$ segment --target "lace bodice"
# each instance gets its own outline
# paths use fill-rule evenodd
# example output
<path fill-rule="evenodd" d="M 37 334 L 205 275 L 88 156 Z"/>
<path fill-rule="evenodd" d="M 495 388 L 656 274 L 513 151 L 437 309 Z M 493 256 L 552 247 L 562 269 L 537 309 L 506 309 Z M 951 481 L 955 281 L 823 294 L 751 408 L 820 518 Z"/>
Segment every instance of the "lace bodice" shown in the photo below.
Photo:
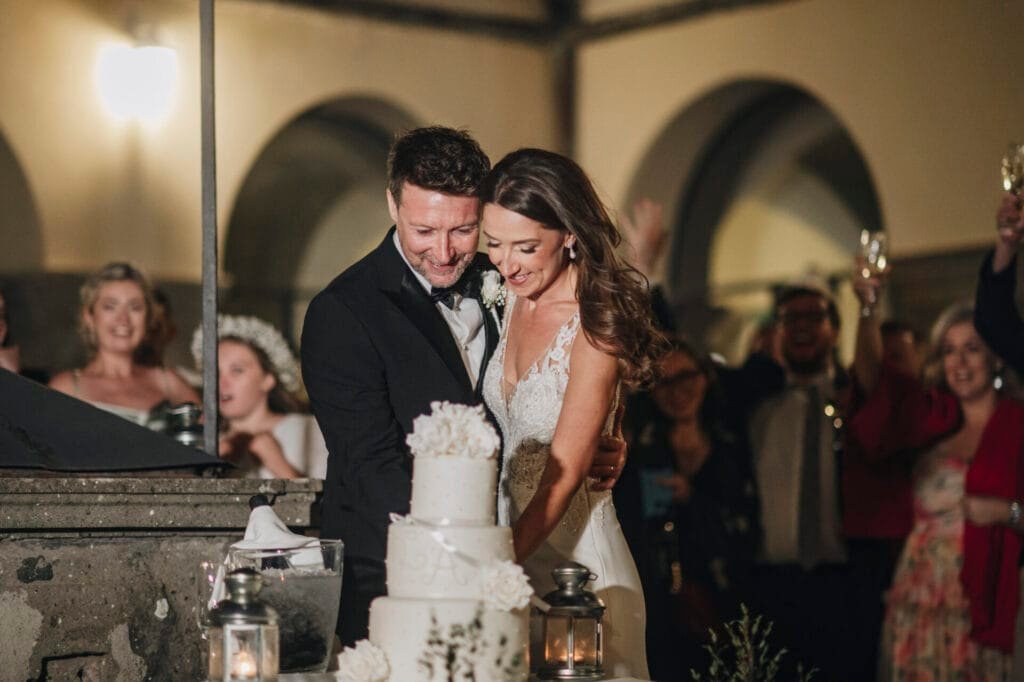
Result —
<path fill-rule="evenodd" d="M 509 525 L 515 521 L 534 495 L 548 458 L 570 374 L 570 353 L 580 326 L 578 310 L 559 328 L 550 345 L 512 387 L 504 380 L 504 363 L 508 334 L 508 323 L 515 305 L 515 297 L 511 295 L 502 325 L 499 344 L 491 359 L 484 378 L 483 393 L 485 401 L 497 420 L 503 436 L 503 456 L 499 486 L 499 522 Z M 577 493 L 563 519 L 562 529 L 574 533 L 582 529 L 593 509 L 611 497 L 609 493 L 591 493 L 585 483 Z M 610 431 L 610 418 L 605 428 Z"/>

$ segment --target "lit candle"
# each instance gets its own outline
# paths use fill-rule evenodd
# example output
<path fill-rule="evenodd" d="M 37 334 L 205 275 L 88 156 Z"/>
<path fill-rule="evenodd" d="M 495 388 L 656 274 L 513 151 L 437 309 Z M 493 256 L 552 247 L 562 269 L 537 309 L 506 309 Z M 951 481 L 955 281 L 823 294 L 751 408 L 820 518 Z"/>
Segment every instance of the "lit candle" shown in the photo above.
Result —
<path fill-rule="evenodd" d="M 240 680 L 254 680 L 257 676 L 257 668 L 256 663 L 252 655 L 248 651 L 244 650 L 237 653 L 234 657 L 232 665 L 232 678 Z"/>

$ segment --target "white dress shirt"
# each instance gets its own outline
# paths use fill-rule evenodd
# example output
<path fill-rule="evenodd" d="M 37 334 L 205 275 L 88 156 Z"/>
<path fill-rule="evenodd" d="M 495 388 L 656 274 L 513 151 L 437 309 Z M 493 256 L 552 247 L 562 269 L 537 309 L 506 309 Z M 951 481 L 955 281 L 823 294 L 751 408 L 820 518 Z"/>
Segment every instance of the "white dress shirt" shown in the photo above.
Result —
<path fill-rule="evenodd" d="M 458 348 L 472 385 L 475 389 L 479 378 L 480 366 L 486 350 L 486 332 L 484 326 L 484 312 L 479 301 L 475 299 L 468 299 L 456 294 L 454 306 L 450 309 L 440 301 L 435 304 L 447 323 Z M 403 251 L 396 231 L 393 236 L 394 245 L 402 259 L 424 289 L 429 294 L 433 287 L 425 277 L 411 266 Z"/>
<path fill-rule="evenodd" d="M 842 537 L 838 492 L 838 464 L 834 444 L 833 416 L 825 414 L 821 406 L 818 449 L 813 455 L 805 447 L 805 426 L 808 417 L 809 397 L 807 392 L 792 384 L 782 392 L 765 401 L 753 414 L 750 431 L 755 471 L 762 511 L 762 522 L 764 533 L 761 560 L 769 564 L 801 563 L 805 569 L 821 563 L 840 563 L 846 560 L 845 544 Z M 818 457 L 820 533 L 815 556 L 800 556 L 800 492 L 802 471 L 807 455 Z M 824 372 L 815 382 L 824 401 L 834 400 L 835 390 L 831 376 Z"/>

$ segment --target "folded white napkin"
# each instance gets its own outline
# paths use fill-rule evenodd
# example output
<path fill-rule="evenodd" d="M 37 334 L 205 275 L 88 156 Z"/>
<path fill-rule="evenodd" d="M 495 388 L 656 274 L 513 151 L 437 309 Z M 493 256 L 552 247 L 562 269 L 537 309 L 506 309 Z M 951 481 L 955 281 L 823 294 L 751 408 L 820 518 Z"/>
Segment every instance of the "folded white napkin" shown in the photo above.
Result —
<path fill-rule="evenodd" d="M 269 505 L 263 505 L 252 508 L 243 539 L 231 545 L 231 550 L 266 551 L 266 558 L 279 556 L 274 550 L 303 549 L 284 557 L 290 569 L 311 569 L 324 568 L 323 556 L 320 550 L 319 540 L 291 532 Z M 225 598 L 224 577 L 231 560 L 230 550 L 218 570 L 210 600 L 211 609 L 218 602 Z"/>
<path fill-rule="evenodd" d="M 265 505 L 254 508 L 251 512 L 245 533 L 242 540 L 231 545 L 233 549 L 259 550 L 264 549 L 291 549 L 305 547 L 319 547 L 319 540 L 291 532 L 270 506 Z"/>

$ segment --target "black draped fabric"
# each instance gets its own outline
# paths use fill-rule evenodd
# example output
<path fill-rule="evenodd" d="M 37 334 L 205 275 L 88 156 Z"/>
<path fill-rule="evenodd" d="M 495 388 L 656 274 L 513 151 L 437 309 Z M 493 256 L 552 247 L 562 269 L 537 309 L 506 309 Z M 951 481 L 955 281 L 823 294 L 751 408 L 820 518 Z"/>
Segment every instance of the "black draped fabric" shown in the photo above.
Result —
<path fill-rule="evenodd" d="M 8 371 L 0 370 L 0 468 L 35 469 L 62 472 L 107 472 L 223 466 L 223 461 L 200 450 L 182 445 L 164 434 L 160 434 Z"/>

